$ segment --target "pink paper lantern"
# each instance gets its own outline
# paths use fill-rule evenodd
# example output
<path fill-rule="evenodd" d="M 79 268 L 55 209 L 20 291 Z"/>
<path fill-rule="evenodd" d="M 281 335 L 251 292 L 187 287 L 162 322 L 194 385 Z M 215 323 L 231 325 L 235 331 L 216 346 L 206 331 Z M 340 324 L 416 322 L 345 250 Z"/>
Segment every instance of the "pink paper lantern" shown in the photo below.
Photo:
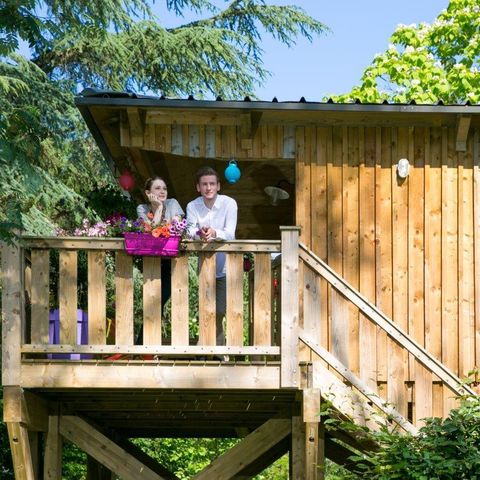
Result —
<path fill-rule="evenodd" d="M 119 178 L 119 183 L 122 188 L 127 191 L 132 190 L 135 185 L 135 179 L 130 171 L 126 170 L 122 174 Z"/>

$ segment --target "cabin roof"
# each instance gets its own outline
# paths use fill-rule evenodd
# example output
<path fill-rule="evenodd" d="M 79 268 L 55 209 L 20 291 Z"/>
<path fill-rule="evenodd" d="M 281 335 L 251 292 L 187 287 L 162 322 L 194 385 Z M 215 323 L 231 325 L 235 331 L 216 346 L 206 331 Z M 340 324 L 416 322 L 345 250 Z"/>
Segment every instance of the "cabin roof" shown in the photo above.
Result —
<path fill-rule="evenodd" d="M 456 130 L 457 140 L 465 140 L 470 128 L 480 127 L 480 105 L 461 104 L 455 105 L 379 104 L 319 102 L 310 102 L 302 97 L 299 101 L 263 101 L 246 98 L 242 100 L 198 100 L 191 96 L 185 99 L 178 99 L 141 95 L 134 93 L 86 89 L 76 100 L 76 104 L 107 161 L 116 175 L 127 169 L 134 172 L 138 187 L 131 193 L 137 202 L 143 203 L 143 192 L 141 186 L 146 178 L 156 175 L 164 177 L 169 186 L 169 195 L 175 198 L 184 206 L 197 195 L 194 183 L 195 172 L 202 165 L 209 164 L 221 173 L 232 156 L 241 161 L 242 180 L 234 185 L 222 184 L 222 192 L 235 198 L 240 206 L 237 238 L 279 238 L 278 225 L 292 225 L 295 221 L 297 169 L 296 161 L 300 127 L 304 127 L 305 136 L 312 135 L 311 127 L 331 127 L 335 129 L 347 127 L 445 127 Z M 265 191 L 266 186 L 278 186 L 281 181 L 291 196 L 273 208 Z"/>
<path fill-rule="evenodd" d="M 352 103 L 339 103 L 330 98 L 326 101 L 307 101 L 303 96 L 298 100 L 279 101 L 275 96 L 271 101 L 263 100 L 253 100 L 248 96 L 241 100 L 224 100 L 219 96 L 214 100 L 195 99 L 192 95 L 185 99 L 143 95 L 131 92 L 123 92 L 86 88 L 76 99 L 76 104 L 79 108 L 89 105 L 130 106 L 144 107 L 185 108 L 197 108 L 263 110 L 288 111 L 293 110 L 326 112 L 331 111 L 344 112 L 423 113 L 476 114 L 480 113 L 480 105 L 472 105 L 468 102 L 455 104 L 445 104 L 441 100 L 435 104 L 419 104 L 414 101 L 405 104 L 384 102 L 380 104 L 363 102 L 358 99 Z"/>

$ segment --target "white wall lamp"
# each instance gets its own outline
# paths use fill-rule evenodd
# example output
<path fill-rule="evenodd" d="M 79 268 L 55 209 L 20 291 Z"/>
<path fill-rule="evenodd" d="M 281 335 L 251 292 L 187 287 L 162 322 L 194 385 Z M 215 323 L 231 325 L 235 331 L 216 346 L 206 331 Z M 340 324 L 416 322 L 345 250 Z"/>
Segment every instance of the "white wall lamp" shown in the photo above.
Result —
<path fill-rule="evenodd" d="M 400 179 L 404 179 L 409 175 L 409 171 L 410 167 L 408 159 L 404 158 L 403 158 L 398 161 L 397 168 L 397 174 Z"/>

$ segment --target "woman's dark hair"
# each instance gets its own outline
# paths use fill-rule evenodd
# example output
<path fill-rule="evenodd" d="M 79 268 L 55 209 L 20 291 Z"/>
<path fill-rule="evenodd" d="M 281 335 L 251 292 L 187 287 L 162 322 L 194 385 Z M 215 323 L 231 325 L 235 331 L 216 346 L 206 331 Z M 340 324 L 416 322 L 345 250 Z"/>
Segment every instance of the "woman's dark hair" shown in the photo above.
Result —
<path fill-rule="evenodd" d="M 200 180 L 201 177 L 206 176 L 216 176 L 217 180 L 218 183 L 220 180 L 219 176 L 216 170 L 209 166 L 202 166 L 196 173 L 196 183 L 199 184 Z"/>
<path fill-rule="evenodd" d="M 164 179 L 162 177 L 158 176 L 153 176 L 155 177 L 148 178 L 145 183 L 144 189 L 150 191 L 152 185 L 154 181 L 159 180 L 163 181 L 165 184 L 166 186 L 166 183 Z"/>

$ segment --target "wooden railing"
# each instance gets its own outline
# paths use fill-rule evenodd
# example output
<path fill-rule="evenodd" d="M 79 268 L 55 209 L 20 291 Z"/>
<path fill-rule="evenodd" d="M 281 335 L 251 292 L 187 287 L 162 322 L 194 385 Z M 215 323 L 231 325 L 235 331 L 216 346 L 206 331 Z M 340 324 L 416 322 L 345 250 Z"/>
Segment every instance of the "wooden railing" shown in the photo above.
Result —
<path fill-rule="evenodd" d="M 170 322 L 166 322 L 161 313 L 161 260 L 156 257 L 132 257 L 125 254 L 122 240 L 105 238 L 45 238 L 23 237 L 20 246 L 4 246 L 2 250 L 3 302 L 3 385 L 18 385 L 22 358 L 55 358 L 58 354 L 91 356 L 96 362 L 110 361 L 112 355 L 141 359 L 183 357 L 193 359 L 207 355 L 238 357 L 245 361 L 281 359 L 279 387 L 300 389 L 300 363 L 311 362 L 320 374 L 321 382 L 331 377 L 332 371 L 375 405 L 408 428 L 403 419 L 411 417 L 416 425 L 423 417 L 447 414 L 449 404 L 445 399 L 460 394 L 474 394 L 473 390 L 462 384 L 458 378 L 308 249 L 299 243 L 299 228 L 281 226 L 281 241 L 236 241 L 210 244 L 187 242 L 185 250 L 172 261 L 172 284 Z M 216 345 L 215 255 L 224 251 L 227 259 L 226 345 Z M 375 380 L 373 359 L 378 341 L 388 341 L 388 381 L 380 387 Z M 82 345 L 77 335 L 77 310 L 81 306 L 88 314 L 88 342 Z M 58 307 L 59 339 L 52 343 L 50 312 Z M 248 252 L 254 256 L 254 270 L 247 275 L 243 272 L 243 255 Z M 443 404 L 440 408 L 432 391 L 437 384 L 442 385 Z M 143 344 L 135 341 L 135 332 L 143 326 Z M 115 335 L 107 336 L 109 320 L 115 325 Z M 194 276 L 198 283 L 189 292 L 189 275 Z M 359 327 L 352 330 L 348 320 L 358 318 Z M 407 385 L 404 372 L 414 372 Z M 115 298 L 114 310 L 106 301 Z M 86 256 L 86 260 L 78 261 L 80 255 Z M 199 268 L 191 258 L 198 258 Z M 244 299 L 245 285 L 248 292 Z"/>
<path fill-rule="evenodd" d="M 11 335 L 7 335 L 12 355 L 36 358 L 61 354 L 90 356 L 96 360 L 107 360 L 112 355 L 155 355 L 161 357 L 180 356 L 190 358 L 200 355 L 241 355 L 243 360 L 269 358 L 280 355 L 280 346 L 276 344 L 277 318 L 272 278 L 272 254 L 280 254 L 280 241 L 237 241 L 207 244 L 187 241 L 184 252 L 172 260 L 170 321 L 167 325 L 161 311 L 161 261 L 159 257 L 131 257 L 124 252 L 123 240 L 108 238 L 48 238 L 22 237 L 20 246 L 4 247 L 2 257 L 2 270 L 4 274 L 4 325 Z M 227 273 L 226 345 L 216 345 L 215 252 L 226 253 Z M 244 281 L 243 254 L 251 251 L 254 261 L 253 279 L 248 297 L 244 300 Z M 82 306 L 88 318 L 88 342 L 78 336 L 77 311 Z M 58 308 L 59 338 L 57 344 L 52 342 L 52 312 Z M 189 271 L 198 281 L 197 292 L 189 292 Z M 140 346 L 136 341 L 136 334 L 143 325 L 143 341 Z M 114 315 L 107 315 L 112 306 L 107 304 L 107 298 L 114 298 Z M 107 336 L 109 321 L 115 326 L 114 335 Z M 193 266 L 191 257 L 198 257 L 199 267 Z M 246 308 L 243 302 L 251 300 L 253 309 Z M 79 255 L 87 256 L 85 261 L 79 261 Z M 22 300 L 26 291 L 26 303 Z M 9 311 L 9 299 L 13 305 Z"/>
<path fill-rule="evenodd" d="M 337 274 L 324 262 L 304 246 L 300 244 L 299 250 L 300 264 L 299 272 L 300 316 L 299 338 L 300 342 L 299 360 L 317 363 L 320 370 L 318 387 L 325 392 L 330 376 L 332 385 L 339 381 L 337 376 L 331 374 L 332 370 L 355 390 L 356 394 L 364 397 L 367 404 L 376 406 L 406 430 L 413 431 L 412 426 L 404 419 L 411 418 L 414 424 L 419 425 L 422 419 L 429 416 L 442 416 L 448 414 L 448 404 L 434 407 L 434 401 L 439 402 L 438 398 L 433 398 L 433 380 L 442 385 L 444 398 L 452 399 L 456 396 L 475 393 L 437 359 L 405 333 L 397 325 Z M 378 342 L 384 335 L 388 344 L 387 352 L 388 380 L 381 388 L 375 383 L 374 360 Z M 331 317 L 322 322 L 322 310 L 330 303 Z M 403 369 L 412 371 L 413 381 L 406 384 Z M 360 320 L 360 335 L 357 328 L 352 328 L 351 317 Z M 407 387 L 412 390 L 411 396 L 407 398 Z M 353 308 L 354 314 L 348 312 Z"/>

